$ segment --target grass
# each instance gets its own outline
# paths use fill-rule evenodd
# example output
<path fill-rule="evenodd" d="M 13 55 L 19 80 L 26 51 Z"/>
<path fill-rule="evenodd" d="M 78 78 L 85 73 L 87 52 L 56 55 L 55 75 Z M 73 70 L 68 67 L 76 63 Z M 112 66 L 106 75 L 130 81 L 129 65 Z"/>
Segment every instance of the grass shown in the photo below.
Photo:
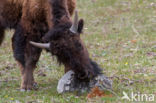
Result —
<path fill-rule="evenodd" d="M 35 78 L 39 85 L 39 91 L 24 92 L 20 92 L 17 90 L 20 86 L 20 72 L 18 67 L 13 57 L 11 46 L 11 35 L 13 31 L 7 30 L 6 33 L 7 34 L 5 40 L 0 48 L 0 103 L 65 103 L 128 103 L 133 101 L 122 100 L 121 97 L 123 96 L 122 92 L 124 91 L 130 95 L 132 91 L 135 93 L 141 92 L 139 93 L 155 94 L 155 102 L 156 100 L 156 4 L 155 0 L 90 0 L 77 0 L 77 9 L 79 10 L 79 14 L 85 21 L 84 35 L 81 36 L 87 47 L 91 57 L 103 68 L 103 72 L 108 76 L 112 78 L 113 82 L 113 90 L 118 96 L 109 97 L 95 98 L 90 100 L 86 99 L 86 94 L 79 96 L 73 93 L 58 94 L 56 90 L 57 83 L 63 74 L 64 68 L 63 66 L 60 67 L 57 63 L 55 58 L 51 58 L 49 53 L 43 52 L 35 72 Z M 42 76 L 41 74 L 45 74 L 47 76 Z"/>

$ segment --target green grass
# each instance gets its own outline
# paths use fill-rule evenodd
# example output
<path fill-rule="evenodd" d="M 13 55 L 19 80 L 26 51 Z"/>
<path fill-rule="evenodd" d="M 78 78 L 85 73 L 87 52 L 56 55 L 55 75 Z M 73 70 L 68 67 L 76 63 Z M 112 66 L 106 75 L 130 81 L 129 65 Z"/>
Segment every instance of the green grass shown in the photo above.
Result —
<path fill-rule="evenodd" d="M 64 70 L 63 66 L 60 67 L 57 63 L 55 58 L 53 59 L 49 53 L 43 52 L 35 72 L 35 78 L 39 85 L 39 91 L 24 92 L 20 92 L 17 90 L 20 86 L 20 72 L 18 67 L 13 57 L 11 46 L 12 31 L 7 30 L 6 33 L 7 34 L 5 40 L 0 48 L 0 103 L 17 103 L 16 100 L 20 103 L 32 103 L 34 100 L 34 103 L 129 103 L 125 100 L 121 100 L 123 90 L 124 91 L 129 94 L 133 91 L 133 92 L 138 93 L 156 94 L 156 4 L 155 0 L 78 0 L 77 7 L 79 11 L 79 16 L 85 20 L 85 25 L 84 34 L 81 36 L 87 47 L 91 57 L 103 68 L 103 72 L 108 76 L 112 78 L 113 82 L 113 90 L 118 96 L 113 95 L 113 97 L 95 98 L 91 100 L 86 99 L 86 94 L 77 97 L 77 94 L 73 93 L 58 94 L 56 90 L 57 83 L 63 74 Z M 46 77 L 39 76 L 40 72 L 46 74 Z M 156 102 L 156 95 L 155 100 Z"/>

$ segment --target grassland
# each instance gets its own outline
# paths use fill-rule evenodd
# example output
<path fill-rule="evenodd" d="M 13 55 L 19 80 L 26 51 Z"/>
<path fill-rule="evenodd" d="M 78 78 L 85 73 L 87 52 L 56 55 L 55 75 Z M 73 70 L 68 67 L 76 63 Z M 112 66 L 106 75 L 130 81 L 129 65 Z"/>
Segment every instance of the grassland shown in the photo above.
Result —
<path fill-rule="evenodd" d="M 155 0 L 78 0 L 77 7 L 79 11 L 79 15 L 85 20 L 85 24 L 84 33 L 81 37 L 85 43 L 92 59 L 96 61 L 103 69 L 104 74 L 111 78 L 113 81 L 113 89 L 117 96 L 108 97 L 96 98 L 90 100 L 86 99 L 86 94 L 78 96 L 74 93 L 66 93 L 61 95 L 57 93 L 56 89 L 57 83 L 63 74 L 64 70 L 64 67 L 57 64 L 56 59 L 51 57 L 50 53 L 43 52 L 35 72 L 35 78 L 39 85 L 39 91 L 19 92 L 18 90 L 20 86 L 20 72 L 18 67 L 13 57 L 11 46 L 11 39 L 13 31 L 7 30 L 6 33 L 7 34 L 5 40 L 0 48 L 0 103 L 129 103 L 133 101 L 121 100 L 124 90 L 128 95 L 132 92 L 139 93 L 155 94 L 155 103 L 156 101 L 156 4 Z"/>

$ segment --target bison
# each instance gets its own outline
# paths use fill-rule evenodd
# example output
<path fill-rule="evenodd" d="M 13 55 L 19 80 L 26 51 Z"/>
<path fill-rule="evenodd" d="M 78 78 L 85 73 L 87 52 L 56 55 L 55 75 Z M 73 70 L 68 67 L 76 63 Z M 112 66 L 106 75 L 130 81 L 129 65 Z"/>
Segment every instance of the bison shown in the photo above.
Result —
<path fill-rule="evenodd" d="M 75 73 L 75 80 L 79 83 L 83 82 L 88 83 L 97 76 L 101 74 L 101 68 L 97 64 L 97 63 L 90 59 L 87 48 L 85 46 L 80 37 L 80 35 L 82 32 L 84 23 L 83 19 L 78 20 L 78 14 L 79 13 L 75 12 L 74 20 L 72 23 L 71 17 L 74 11 L 76 2 L 75 0 L 0 0 L 0 44 L 4 37 L 4 32 L 5 28 L 11 28 L 16 29 L 12 39 L 12 45 L 14 56 L 20 67 L 22 80 L 21 85 L 21 90 L 29 90 L 33 89 L 36 83 L 34 79 L 33 74 L 36 64 L 40 56 L 42 49 L 45 49 L 53 55 L 56 56 L 59 63 L 65 65 L 65 73 L 72 69 Z"/>

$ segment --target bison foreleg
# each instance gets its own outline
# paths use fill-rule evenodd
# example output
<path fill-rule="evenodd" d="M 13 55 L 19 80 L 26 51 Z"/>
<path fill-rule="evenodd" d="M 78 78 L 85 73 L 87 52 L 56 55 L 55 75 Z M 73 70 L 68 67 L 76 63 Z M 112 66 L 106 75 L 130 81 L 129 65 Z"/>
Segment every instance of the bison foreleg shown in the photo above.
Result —
<path fill-rule="evenodd" d="M 36 84 L 34 80 L 34 78 L 33 74 L 34 70 L 36 67 L 36 65 L 39 59 L 41 53 L 41 49 L 34 47 L 29 43 L 30 40 L 28 39 L 31 39 L 31 41 L 35 41 L 37 37 L 29 37 L 28 35 L 26 42 L 27 40 L 25 51 L 25 63 L 24 70 L 22 74 L 22 83 L 21 88 L 24 89 L 28 90 L 35 89 L 37 88 L 34 88 L 34 84 Z M 32 36 L 31 34 L 30 36 Z"/>
<path fill-rule="evenodd" d="M 36 66 L 36 64 L 40 56 L 41 50 L 41 49 L 36 48 L 29 44 L 29 39 L 33 41 L 33 40 L 37 40 L 36 38 L 38 37 L 30 37 L 33 35 L 24 36 L 24 32 L 25 34 L 23 27 L 19 25 L 20 26 L 17 26 L 15 33 L 12 40 L 13 43 L 12 44 L 13 49 L 14 53 L 14 56 L 16 60 L 20 66 L 22 80 L 21 85 L 21 89 L 23 90 L 27 90 L 36 89 L 35 87 L 34 89 L 34 84 L 36 84 L 34 80 L 34 78 L 33 73 Z"/>

